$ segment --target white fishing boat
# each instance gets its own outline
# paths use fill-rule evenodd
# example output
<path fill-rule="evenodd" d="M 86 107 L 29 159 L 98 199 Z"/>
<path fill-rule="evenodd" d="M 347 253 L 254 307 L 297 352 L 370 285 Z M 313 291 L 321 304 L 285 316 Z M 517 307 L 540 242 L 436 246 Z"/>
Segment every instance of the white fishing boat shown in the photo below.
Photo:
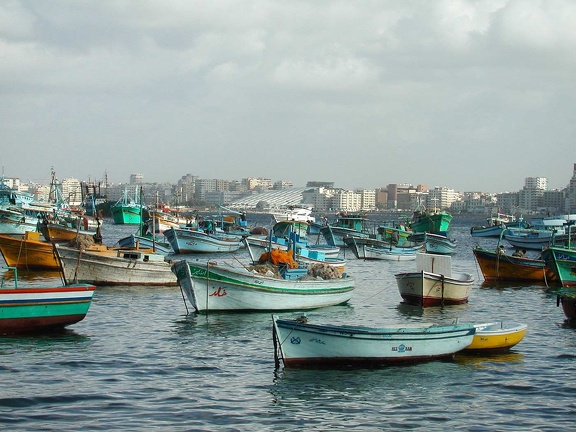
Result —
<path fill-rule="evenodd" d="M 467 303 L 474 279 L 469 273 L 452 274 L 451 267 L 451 257 L 447 255 L 436 255 L 427 253 L 417 255 L 417 271 L 400 273 L 395 275 L 400 294 L 405 303 L 425 307 L 450 305 Z"/>
<path fill-rule="evenodd" d="M 241 248 L 242 242 L 242 236 L 231 234 L 219 233 L 215 232 L 211 233 L 196 230 L 172 228 L 164 231 L 164 235 L 175 253 L 179 254 L 202 253 L 211 253 L 234 252 Z"/>
<path fill-rule="evenodd" d="M 390 325 L 385 327 L 369 327 L 354 325 L 310 324 L 305 316 L 295 320 L 281 319 L 273 316 L 273 337 L 275 344 L 275 355 L 277 367 L 281 358 L 285 367 L 315 367 L 320 368 L 362 366 L 374 366 L 398 363 L 411 363 L 449 357 L 462 350 L 471 344 L 476 330 L 472 324 L 438 326 L 428 323 Z"/>
<path fill-rule="evenodd" d="M 172 269 L 177 277 L 179 285 L 194 308 L 197 312 L 218 311 L 278 310 L 304 310 L 346 303 L 351 298 L 355 283 L 354 278 L 345 274 L 333 279 L 325 279 L 308 276 L 308 269 L 282 267 L 275 273 L 269 266 L 234 267 L 230 265 L 210 262 L 202 263 L 182 260 L 174 263 Z"/>

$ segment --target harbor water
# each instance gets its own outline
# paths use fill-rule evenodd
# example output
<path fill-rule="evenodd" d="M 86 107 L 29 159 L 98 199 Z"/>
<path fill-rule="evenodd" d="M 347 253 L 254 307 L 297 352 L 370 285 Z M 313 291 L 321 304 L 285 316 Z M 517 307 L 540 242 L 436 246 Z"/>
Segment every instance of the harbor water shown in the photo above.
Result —
<path fill-rule="evenodd" d="M 222 431 L 381 430 L 551 431 L 572 430 L 576 416 L 576 331 L 556 304 L 554 290 L 545 286 L 484 282 L 471 250 L 478 243 L 495 249 L 497 240 L 471 238 L 469 228 L 481 221 L 454 217 L 449 235 L 459 243 L 452 262 L 454 272 L 471 272 L 476 279 L 467 305 L 424 309 L 403 305 L 393 274 L 416 269 L 416 262 L 359 261 L 348 252 L 346 271 L 356 277 L 356 288 L 350 303 L 306 312 L 309 322 L 377 326 L 412 322 L 475 323 L 503 320 L 529 324 L 525 339 L 505 355 L 456 355 L 453 360 L 372 369 L 316 370 L 275 368 L 271 313 L 211 313 L 197 316 L 184 301 L 179 287 L 98 287 L 86 318 L 63 332 L 38 336 L 0 337 L 0 430 L 107 430 Z M 20 286 L 60 281 L 58 273 L 20 271 Z M 135 227 L 114 225 L 108 219 L 102 229 L 106 243 L 135 231 Z M 210 257 L 218 262 L 247 261 L 246 250 L 236 254 Z M 296 317 L 297 313 L 281 313 L 283 317 Z"/>

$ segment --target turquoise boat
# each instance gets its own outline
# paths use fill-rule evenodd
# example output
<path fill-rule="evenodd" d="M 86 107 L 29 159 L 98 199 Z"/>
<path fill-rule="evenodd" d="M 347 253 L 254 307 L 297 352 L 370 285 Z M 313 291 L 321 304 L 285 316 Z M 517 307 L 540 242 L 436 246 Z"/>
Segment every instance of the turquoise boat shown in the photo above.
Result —
<path fill-rule="evenodd" d="M 137 225 L 143 223 L 142 214 L 145 207 L 140 198 L 141 190 L 137 185 L 134 191 L 134 196 L 130 196 L 128 189 L 126 188 L 121 199 L 111 206 L 111 211 L 114 222 L 114 224 L 124 224 Z"/>
<path fill-rule="evenodd" d="M 320 232 L 328 245 L 344 248 L 346 245 L 344 241 L 344 237 L 364 238 L 369 238 L 371 233 L 368 227 L 368 220 L 364 214 L 349 214 L 345 212 L 339 214 L 335 222 L 321 227 Z"/>
<path fill-rule="evenodd" d="M 413 232 L 418 233 L 426 232 L 435 234 L 442 233 L 446 233 L 449 229 L 450 223 L 453 217 L 452 215 L 447 212 L 442 211 L 438 212 L 416 211 L 413 215 L 410 226 Z"/>
<path fill-rule="evenodd" d="M 545 262 L 547 267 L 553 271 L 556 277 L 561 283 L 563 287 L 576 287 L 576 249 L 554 246 L 550 246 L 543 250 L 541 254 L 542 258 Z"/>
<path fill-rule="evenodd" d="M 0 289 L 0 335 L 4 335 L 48 331 L 62 328 L 80 321 L 85 317 L 89 309 L 96 287 L 88 284 L 73 284 L 62 286 L 49 286 L 19 288 L 17 280 L 17 269 L 13 267 L 7 268 L 14 272 L 14 287 L 8 288 L 4 287 L 6 272 L 3 277 Z"/>

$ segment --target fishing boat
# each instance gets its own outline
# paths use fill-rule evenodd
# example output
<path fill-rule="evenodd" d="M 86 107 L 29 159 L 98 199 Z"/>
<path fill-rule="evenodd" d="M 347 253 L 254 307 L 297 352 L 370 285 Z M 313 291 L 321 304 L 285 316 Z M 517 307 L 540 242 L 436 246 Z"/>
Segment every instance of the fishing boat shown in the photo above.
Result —
<path fill-rule="evenodd" d="M 557 306 L 561 306 L 564 313 L 567 319 L 572 320 L 576 320 L 576 291 L 572 290 L 560 290 L 557 295 Z"/>
<path fill-rule="evenodd" d="M 547 266 L 544 260 L 537 258 L 532 258 L 525 256 L 516 256 L 495 251 L 490 251 L 477 246 L 473 249 L 473 253 L 483 276 L 486 281 L 500 281 L 539 282 L 548 283 L 558 281 L 553 271 Z"/>
<path fill-rule="evenodd" d="M 0 289 L 0 334 L 5 335 L 46 331 L 62 328 L 76 323 L 84 319 L 89 309 L 96 287 L 89 284 L 72 284 L 63 286 L 47 285 L 22 288 L 18 287 L 17 269 L 10 266 L 9 271 L 14 272 L 14 287 L 5 288 L 6 275 L 5 271 Z"/>
<path fill-rule="evenodd" d="M 426 232 L 422 233 L 415 233 L 410 236 L 410 239 L 414 242 L 425 242 L 425 251 L 430 253 L 437 254 L 451 255 L 455 252 L 457 245 L 456 240 L 448 238 L 446 235 Z"/>
<path fill-rule="evenodd" d="M 143 286 L 147 285 L 162 286 L 177 286 L 177 281 L 171 270 L 171 263 L 165 260 L 165 256 L 150 250 L 121 249 L 109 248 L 100 244 L 86 249 L 78 249 L 55 245 L 65 282 L 78 282 L 91 283 L 97 285 L 130 285 Z"/>
<path fill-rule="evenodd" d="M 137 185 L 132 196 L 129 190 L 125 188 L 123 196 L 114 204 L 110 208 L 112 215 L 114 224 L 129 224 L 133 225 L 143 223 L 142 216 L 145 206 L 142 201 L 142 192 L 140 186 Z"/>
<path fill-rule="evenodd" d="M 158 236 L 133 234 L 122 238 L 117 241 L 118 248 L 150 249 L 161 254 L 166 255 L 174 252 L 168 242 L 163 241 L 164 237 L 161 240 Z"/>
<path fill-rule="evenodd" d="M 336 278 L 328 279 L 307 276 L 313 269 L 296 267 L 267 265 L 243 267 L 234 267 L 228 264 L 218 264 L 209 261 L 205 263 L 180 260 L 174 263 L 172 269 L 183 292 L 197 312 L 220 311 L 281 310 L 305 310 L 346 303 L 351 298 L 355 282 L 353 277 L 343 274 Z"/>
<path fill-rule="evenodd" d="M 500 237 L 503 231 L 509 228 L 515 228 L 526 229 L 530 227 L 530 224 L 528 223 L 521 217 L 517 219 L 514 215 L 510 215 L 499 213 L 498 214 L 488 217 L 486 225 L 471 227 L 470 232 L 471 236 L 476 237 Z"/>
<path fill-rule="evenodd" d="M 196 228 L 196 216 L 192 214 L 186 216 L 180 212 L 173 211 L 167 206 L 158 204 L 155 209 L 148 209 L 147 214 L 147 219 L 145 223 L 145 233 L 153 233 L 160 234 L 171 228 L 182 228 L 186 227 L 191 228 Z"/>
<path fill-rule="evenodd" d="M 451 357 L 471 344 L 476 330 L 473 324 L 437 325 L 426 323 L 391 325 L 384 327 L 370 327 L 351 325 L 311 324 L 305 316 L 294 320 L 282 319 L 272 316 L 276 367 L 281 359 L 285 367 L 291 368 L 306 367 L 326 368 L 335 367 L 365 367 L 404 363 L 413 363 Z"/>
<path fill-rule="evenodd" d="M 563 287 L 576 287 L 576 249 L 553 246 L 550 246 L 542 251 L 542 258 L 546 264 L 553 272 L 556 278 L 560 282 Z"/>
<path fill-rule="evenodd" d="M 491 353 L 506 352 L 516 345 L 521 342 L 525 335 L 527 330 L 527 325 L 522 323 L 498 321 L 474 325 L 476 332 L 471 344 L 463 350 L 466 353 L 476 352 Z"/>
<path fill-rule="evenodd" d="M 246 237 L 246 244 L 253 262 L 256 261 L 255 256 L 259 256 L 271 250 L 277 249 L 284 252 L 291 251 L 294 260 L 305 265 L 325 264 L 336 269 L 342 274 L 345 268 L 346 260 L 338 256 L 340 249 L 339 247 L 324 245 L 309 245 L 307 235 L 309 223 L 305 222 L 286 220 L 275 223 L 268 236 L 250 236 Z"/>
<path fill-rule="evenodd" d="M 452 274 L 450 256 L 425 253 L 417 255 L 417 271 L 400 273 L 395 275 L 400 294 L 405 303 L 423 307 L 462 304 L 467 303 L 474 279 L 469 273 Z"/>
<path fill-rule="evenodd" d="M 43 219 L 38 222 L 38 229 L 46 241 L 53 243 L 67 243 L 76 239 L 83 239 L 83 241 L 89 241 L 101 239 L 100 228 L 92 229 L 89 228 L 88 224 L 78 224 L 74 226 L 73 224 L 67 223 L 62 220 L 52 222 L 46 219 Z"/>
<path fill-rule="evenodd" d="M 0 251 L 7 265 L 21 269 L 38 270 L 59 270 L 60 266 L 55 252 L 51 243 L 40 240 L 40 233 L 28 231 L 22 237 L 18 236 L 0 235 Z"/>
<path fill-rule="evenodd" d="M 408 225 L 412 232 L 417 233 L 421 233 L 425 232 L 435 234 L 440 234 L 444 235 L 448 232 L 453 215 L 445 211 L 441 211 L 435 208 L 429 211 L 419 199 L 417 206 Z"/>
<path fill-rule="evenodd" d="M 23 235 L 28 231 L 36 231 L 38 222 L 38 214 L 36 213 L 31 214 L 20 207 L 9 206 L 0 208 L 0 234 L 15 235 Z"/>
<path fill-rule="evenodd" d="M 415 260 L 418 253 L 423 252 L 425 247 L 424 243 L 417 244 L 414 246 L 410 246 L 407 241 L 404 246 L 399 246 L 387 241 L 365 238 L 344 237 L 344 241 L 346 245 L 358 259 L 371 260 L 406 261 Z"/>
<path fill-rule="evenodd" d="M 369 238 L 371 233 L 368 225 L 368 220 L 364 214 L 354 213 L 350 214 L 346 212 L 342 212 L 332 224 L 325 225 L 320 228 L 320 233 L 324 238 L 328 245 L 340 247 L 347 247 L 343 239 L 346 237 L 365 238 Z"/>
<path fill-rule="evenodd" d="M 241 236 L 215 232 L 211 229 L 204 231 L 188 229 L 178 229 L 172 228 L 165 231 L 164 235 L 175 253 L 178 254 L 203 253 L 217 253 L 234 252 L 241 248 L 242 242 Z"/>
<path fill-rule="evenodd" d="M 554 234 L 554 232 L 550 230 L 524 229 L 506 229 L 503 233 L 503 238 L 511 245 L 516 248 L 520 249 L 541 250 L 551 244 Z"/>

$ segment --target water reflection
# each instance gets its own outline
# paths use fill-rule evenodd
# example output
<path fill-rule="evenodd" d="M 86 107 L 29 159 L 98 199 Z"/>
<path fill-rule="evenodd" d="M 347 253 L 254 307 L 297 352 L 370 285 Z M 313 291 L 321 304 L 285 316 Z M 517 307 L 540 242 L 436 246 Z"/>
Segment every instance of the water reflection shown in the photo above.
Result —
<path fill-rule="evenodd" d="M 490 363 L 519 363 L 524 361 L 524 354 L 516 351 L 511 351 L 504 353 L 480 353 L 461 351 L 455 355 L 454 361 L 459 364 L 464 365 L 476 365 Z"/>
<path fill-rule="evenodd" d="M 461 313 L 469 309 L 469 303 L 458 305 L 432 307 L 422 307 L 401 302 L 397 306 L 397 311 L 401 314 L 410 317 L 420 317 L 433 320 L 441 320 L 446 321 L 447 318 L 456 320 Z"/>
<path fill-rule="evenodd" d="M 553 288 L 557 286 L 553 285 L 547 284 L 543 282 L 530 282 L 508 281 L 488 281 L 484 280 L 480 285 L 479 288 L 484 289 L 511 289 L 515 290 L 526 289 L 540 289 Z"/>

